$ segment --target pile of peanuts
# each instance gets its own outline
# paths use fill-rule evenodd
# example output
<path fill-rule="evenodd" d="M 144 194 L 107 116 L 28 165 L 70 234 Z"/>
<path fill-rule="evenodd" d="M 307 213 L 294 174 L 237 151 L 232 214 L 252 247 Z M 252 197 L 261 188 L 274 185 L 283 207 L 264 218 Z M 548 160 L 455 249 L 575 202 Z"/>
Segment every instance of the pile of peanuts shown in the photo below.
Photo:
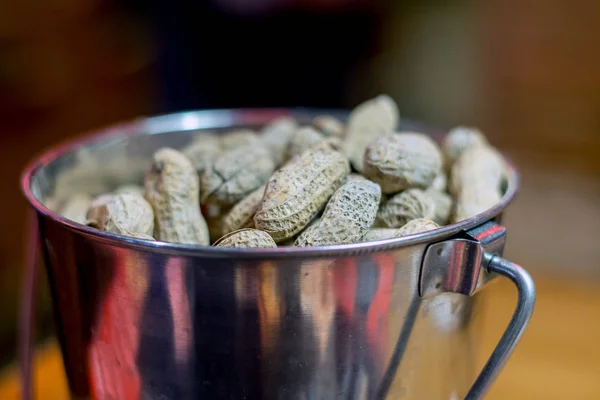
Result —
<path fill-rule="evenodd" d="M 238 128 L 223 135 L 201 130 L 185 148 L 162 148 L 155 152 L 146 173 L 143 186 L 128 185 L 94 198 L 84 194 L 72 196 L 58 205 L 57 212 L 75 221 L 105 231 L 141 239 L 208 246 L 247 248 L 304 247 L 354 243 L 400 237 L 431 230 L 475 216 L 499 202 L 506 177 L 505 160 L 478 129 L 467 127 L 456 127 L 448 132 L 440 145 L 427 135 L 419 132 L 397 131 L 400 119 L 397 105 L 388 95 L 381 95 L 354 107 L 345 123 L 329 115 L 318 116 L 308 124 L 301 125 L 291 117 L 282 117 L 272 121 L 258 131 Z"/>

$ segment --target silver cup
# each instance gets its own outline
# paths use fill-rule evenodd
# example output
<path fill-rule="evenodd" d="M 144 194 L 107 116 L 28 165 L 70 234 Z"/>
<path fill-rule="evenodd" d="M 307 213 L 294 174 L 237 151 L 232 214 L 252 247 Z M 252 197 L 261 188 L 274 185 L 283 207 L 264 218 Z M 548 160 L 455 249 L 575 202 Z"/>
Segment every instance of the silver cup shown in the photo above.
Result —
<path fill-rule="evenodd" d="M 290 115 L 305 124 L 318 114 L 326 113 L 346 117 L 345 111 L 261 109 L 188 112 L 141 119 L 113 127 L 82 140 L 53 148 L 35 160 L 22 175 L 22 190 L 35 211 L 31 249 L 41 248 L 51 288 L 56 322 L 72 399 L 124 399 L 480 399 L 485 395 L 519 340 L 531 316 L 535 300 L 535 288 L 529 275 L 520 267 L 502 258 L 506 231 L 500 224 L 501 213 L 517 193 L 518 174 L 511 165 L 505 194 L 499 204 L 476 217 L 432 231 L 403 238 L 318 248 L 230 249 L 144 241 L 103 232 L 73 222 L 51 211 L 45 204 L 47 197 L 85 187 L 91 194 L 102 193 L 120 183 L 140 181 L 152 153 L 161 146 L 181 147 L 199 130 L 219 131 L 236 127 L 259 127 L 277 116 Z M 494 290 L 486 283 L 498 275 L 511 279 L 520 293 L 515 313 L 498 345 L 480 373 L 476 374 L 475 352 L 480 334 L 476 316 L 482 299 Z M 32 301 L 36 273 L 34 257 L 30 257 L 24 294 L 21 349 L 24 395 L 30 394 Z M 402 129 L 426 131 L 438 138 L 440 134 L 414 124 L 403 123 Z"/>

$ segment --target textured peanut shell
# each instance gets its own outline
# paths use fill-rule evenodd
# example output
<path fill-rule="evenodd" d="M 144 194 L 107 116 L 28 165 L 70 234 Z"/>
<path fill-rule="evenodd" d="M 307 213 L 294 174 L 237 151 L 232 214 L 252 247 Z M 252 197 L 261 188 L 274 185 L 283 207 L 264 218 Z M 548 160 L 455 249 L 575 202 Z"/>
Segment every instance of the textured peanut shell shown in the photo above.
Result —
<path fill-rule="evenodd" d="M 295 246 L 301 247 L 330 245 L 337 244 L 346 244 L 358 242 L 369 228 L 373 225 L 381 197 L 381 189 L 376 183 L 366 180 L 350 182 L 343 185 L 333 194 L 326 207 L 320 220 L 315 224 L 306 229 L 295 241 Z"/>
<path fill-rule="evenodd" d="M 453 204 L 453 200 L 451 196 L 446 193 L 431 188 L 425 191 L 425 195 L 430 199 L 430 203 L 433 208 L 433 211 L 427 213 L 426 216 L 431 219 L 435 222 L 440 225 L 444 225 L 448 223 L 452 210 Z"/>
<path fill-rule="evenodd" d="M 152 207 L 155 219 L 154 237 L 162 241 L 189 244 L 209 245 L 209 234 L 206 222 L 200 211 L 199 198 L 199 187 L 198 176 L 194 167 L 188 159 L 179 151 L 169 148 L 162 148 L 153 155 L 152 165 L 145 177 L 145 197 Z"/>
<path fill-rule="evenodd" d="M 288 154 L 289 158 L 302 154 L 305 151 L 314 147 L 324 141 L 325 137 L 318 131 L 312 127 L 308 126 L 304 126 L 297 129 L 290 141 L 289 145 Z"/>
<path fill-rule="evenodd" d="M 399 228 L 406 224 L 410 220 L 421 218 L 426 218 L 430 219 L 433 217 L 434 207 L 432 200 L 421 189 L 408 189 L 392 197 L 381 205 L 377 213 L 376 224 L 377 227 L 393 228 Z"/>
<path fill-rule="evenodd" d="M 77 193 L 65 200 L 59 207 L 59 214 L 73 221 L 83 224 L 85 223 L 87 211 L 91 205 L 93 199 L 88 194 L 82 193 Z"/>
<path fill-rule="evenodd" d="M 384 95 L 380 95 L 359 105 L 352 110 L 348 118 L 344 146 L 344 152 L 349 158 L 355 170 L 363 173 L 363 158 L 365 150 L 368 144 L 380 136 L 391 132 L 398 126 L 400 118 L 397 106 L 391 97 Z"/>
<path fill-rule="evenodd" d="M 365 242 L 397 238 L 414 234 L 420 233 L 439 228 L 440 226 L 433 221 L 421 218 L 410 221 L 402 227 L 397 229 L 391 228 L 373 228 L 368 230 L 363 237 L 361 241 Z"/>
<path fill-rule="evenodd" d="M 266 185 L 263 185 L 251 193 L 235 205 L 223 219 L 222 228 L 222 234 L 224 235 L 230 232 L 244 228 L 254 228 L 254 220 L 253 218 L 262 200 L 265 191 Z"/>
<path fill-rule="evenodd" d="M 282 242 L 300 232 L 320 211 L 334 192 L 341 186 L 349 172 L 349 164 L 347 158 L 338 151 L 320 149 L 313 151 L 308 151 L 297 157 L 279 170 L 269 179 L 263 199 L 254 217 L 256 227 L 269 233 L 276 242 Z"/>
<path fill-rule="evenodd" d="M 501 196 L 497 190 L 483 187 L 472 187 L 462 191 L 456 199 L 455 209 L 452 218 L 452 222 L 458 222 L 465 220 L 481 213 L 491 208 L 500 202 Z"/>
<path fill-rule="evenodd" d="M 142 186 L 134 184 L 123 184 L 125 185 L 121 185 L 115 189 L 114 194 L 122 194 L 126 193 L 135 194 L 142 196 L 144 195 L 144 189 Z"/>
<path fill-rule="evenodd" d="M 209 133 L 200 133 L 186 146 L 180 151 L 189 159 L 196 169 L 198 174 L 202 174 L 212 163 L 216 157 L 218 157 L 222 152 L 221 143 L 221 139 L 219 136 Z"/>
<path fill-rule="evenodd" d="M 312 122 L 313 126 L 325 136 L 328 137 L 334 137 L 343 138 L 345 134 L 345 127 L 343 123 L 334 117 L 329 115 L 321 115 L 314 118 Z"/>
<path fill-rule="evenodd" d="M 255 229 L 250 229 L 246 228 L 228 233 L 215 242 L 214 246 L 219 247 L 242 248 L 276 248 L 277 246 L 269 234 L 263 231 Z"/>
<path fill-rule="evenodd" d="M 286 160 L 288 156 L 288 148 L 291 140 L 298 127 L 297 123 L 292 117 L 281 117 L 276 119 L 264 126 L 261 132 L 261 136 L 263 143 L 267 146 L 270 151 L 274 161 L 277 166 L 282 165 Z"/>
<path fill-rule="evenodd" d="M 381 186 L 383 193 L 390 194 L 411 188 L 428 188 L 442 169 L 442 155 L 437 145 L 431 138 L 424 134 L 409 132 L 385 134 L 368 145 L 364 154 L 364 175 Z"/>
<path fill-rule="evenodd" d="M 227 152 L 228 151 L 236 148 L 243 147 L 260 143 L 260 137 L 252 130 L 244 128 L 240 129 L 236 129 L 228 131 L 228 132 L 220 137 L 220 146 L 223 152 Z"/>
<path fill-rule="evenodd" d="M 439 225 L 432 221 L 427 219 L 415 219 L 410 221 L 405 225 L 397 230 L 398 237 L 401 237 L 414 234 L 421 233 L 439 228 Z"/>
<path fill-rule="evenodd" d="M 123 235 L 142 234 L 151 236 L 154 231 L 154 214 L 151 206 L 140 194 L 123 193 L 108 197 L 97 199 L 94 204 L 87 212 L 87 225 L 91 226 L 104 231 Z"/>
<path fill-rule="evenodd" d="M 397 233 L 399 229 L 393 228 L 371 228 L 364 234 L 361 241 L 365 242 L 381 240 L 389 239 L 399 237 Z"/>
<path fill-rule="evenodd" d="M 447 189 L 447 184 L 448 178 L 447 180 L 447 175 L 444 171 L 440 171 L 433 181 L 429 188 L 430 189 L 435 190 L 441 192 L 445 192 Z"/>
<path fill-rule="evenodd" d="M 368 179 L 364 177 L 365 176 L 355 173 L 351 173 L 347 176 L 346 181 L 347 182 L 364 181 Z"/>
<path fill-rule="evenodd" d="M 205 171 L 201 178 L 201 203 L 214 203 L 222 205 L 233 205 L 267 182 L 276 167 L 267 148 L 260 143 L 236 148 L 224 153 L 215 160 L 212 166 Z"/>
<path fill-rule="evenodd" d="M 453 165 L 451 170 L 450 185 L 450 193 L 458 198 L 463 190 L 468 190 L 475 187 L 485 191 L 500 191 L 506 175 L 506 168 L 504 160 L 500 153 L 490 146 L 475 146 L 464 151 Z"/>
<path fill-rule="evenodd" d="M 95 197 L 92 201 L 89 209 L 103 205 L 105 205 L 109 202 L 115 197 L 117 193 L 113 193 L 106 193 Z"/>
<path fill-rule="evenodd" d="M 478 129 L 471 127 L 460 126 L 454 128 L 447 133 L 442 142 L 441 147 L 445 158 L 446 166 L 452 165 L 464 151 L 472 147 L 484 145 L 484 146 L 488 144 L 486 137 Z"/>

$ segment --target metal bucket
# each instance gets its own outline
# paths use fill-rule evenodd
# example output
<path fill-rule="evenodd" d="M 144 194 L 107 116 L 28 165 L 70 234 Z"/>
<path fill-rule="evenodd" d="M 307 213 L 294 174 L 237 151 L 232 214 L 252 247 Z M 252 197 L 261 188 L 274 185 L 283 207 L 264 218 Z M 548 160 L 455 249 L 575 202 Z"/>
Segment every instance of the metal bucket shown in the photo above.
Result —
<path fill-rule="evenodd" d="M 518 190 L 518 174 L 512 166 L 503 201 L 480 215 L 459 223 L 409 237 L 372 242 L 314 248 L 230 249 L 144 241 L 103 232 L 69 221 L 43 205 L 48 196 L 84 187 L 95 195 L 125 181 L 140 180 L 153 152 L 162 146 L 184 146 L 198 129 L 222 130 L 237 127 L 258 127 L 278 116 L 291 115 L 304 122 L 330 110 L 257 109 L 189 112 L 159 116 L 118 125 L 80 141 L 57 146 L 36 159 L 22 175 L 22 189 L 35 211 L 32 249 L 41 247 L 51 287 L 56 323 L 72 398 L 119 399 L 482 399 L 515 347 L 534 309 L 535 291 L 532 280 L 522 268 L 502 258 L 506 230 L 499 224 L 501 214 Z M 497 274 L 512 281 L 520 292 L 514 315 L 493 354 L 477 376 L 475 352 L 480 334 L 475 318 L 481 296 L 491 292 L 486 283 Z M 24 294 L 22 359 L 25 394 L 31 393 L 30 370 L 31 301 L 36 274 L 34 257 L 30 257 Z M 424 131 L 423 127 L 403 122 L 403 128 Z"/>

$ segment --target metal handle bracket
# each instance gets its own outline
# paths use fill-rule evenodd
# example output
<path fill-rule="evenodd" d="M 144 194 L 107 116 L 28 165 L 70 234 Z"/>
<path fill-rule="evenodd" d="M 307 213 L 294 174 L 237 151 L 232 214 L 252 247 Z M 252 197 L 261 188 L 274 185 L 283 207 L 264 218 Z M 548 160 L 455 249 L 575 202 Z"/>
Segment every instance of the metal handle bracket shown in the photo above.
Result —
<path fill-rule="evenodd" d="M 533 313 L 536 295 L 533 281 L 528 273 L 518 265 L 505 260 L 501 256 L 504 247 L 506 232 L 504 228 L 490 221 L 453 239 L 429 245 L 424 255 L 419 282 L 419 295 L 424 298 L 447 292 L 458 293 L 469 296 L 473 294 L 496 275 L 506 277 L 514 283 L 518 291 L 518 302 L 511 320 L 499 342 L 466 396 L 465 400 L 479 400 L 485 396 L 512 353 L 523 333 Z"/>

